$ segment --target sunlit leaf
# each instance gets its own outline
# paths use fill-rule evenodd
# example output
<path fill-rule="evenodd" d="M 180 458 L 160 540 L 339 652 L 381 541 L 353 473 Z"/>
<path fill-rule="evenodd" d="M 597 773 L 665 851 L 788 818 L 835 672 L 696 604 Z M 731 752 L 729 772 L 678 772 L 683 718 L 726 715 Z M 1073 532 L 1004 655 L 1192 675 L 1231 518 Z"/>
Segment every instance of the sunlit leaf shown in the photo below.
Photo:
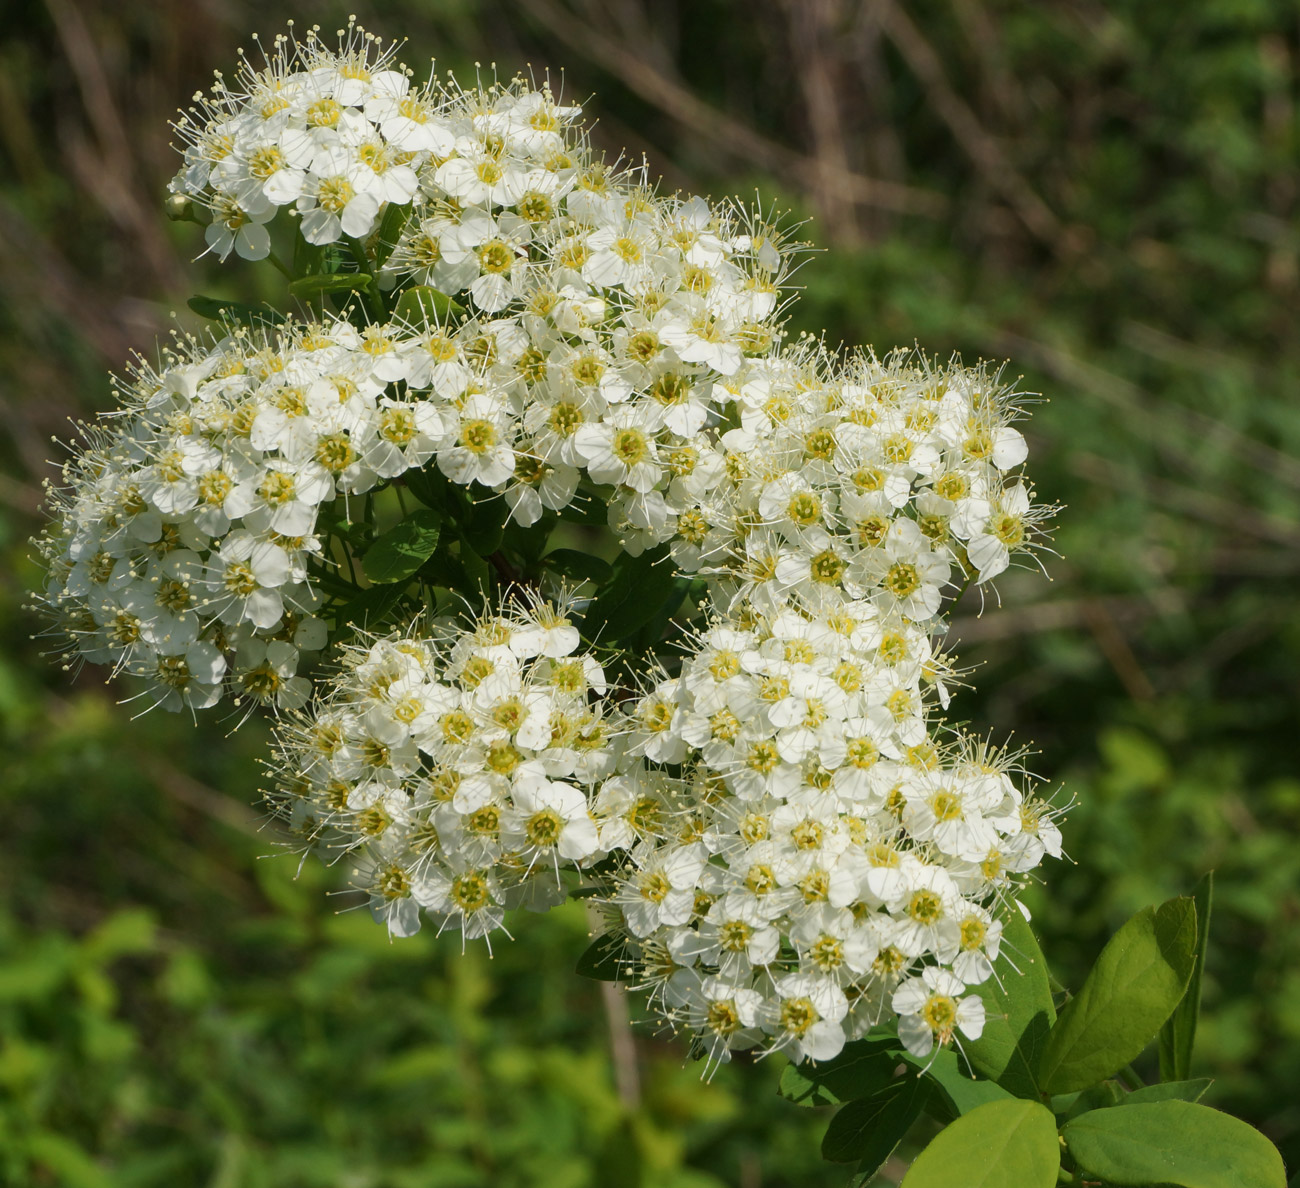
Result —
<path fill-rule="evenodd" d="M 1125 1186 L 1176 1185 L 1180 1188 L 1285 1188 L 1285 1171 L 1278 1150 L 1259 1132 L 1242 1121 L 1208 1107 L 1184 1101 L 1169 1100 L 1089 1113 L 1067 1124 L 1062 1132 L 1069 1152 L 1090 1178 Z"/>
<path fill-rule="evenodd" d="M 1160 1076 L 1163 1081 L 1184 1081 L 1189 1077 L 1201 1000 L 1201 987 L 1213 898 L 1213 872 L 1206 872 L 1193 891 L 1197 921 L 1196 955 L 1189 983 L 1175 1011 L 1162 1027 L 1159 1034 L 1159 1052 Z"/>
<path fill-rule="evenodd" d="M 1195 954 L 1196 916 L 1192 899 L 1183 897 L 1144 909 L 1126 922 L 1105 947 L 1077 996 L 1066 1005 L 1048 1038 L 1039 1069 L 1039 1082 L 1044 1092 L 1056 1094 L 1079 1090 L 1109 1076 L 1140 1054 L 1175 1008 L 1190 978 Z"/>
<path fill-rule="evenodd" d="M 432 555 L 437 547 L 441 529 L 441 516 L 429 509 L 418 509 L 407 516 L 391 529 L 375 540 L 364 555 L 363 566 L 367 579 L 376 584 L 394 583 L 409 580 Z"/>
<path fill-rule="evenodd" d="M 1054 1116 L 1042 1104 L 1019 1100 L 990 1101 L 951 1123 L 919 1154 L 903 1180 L 903 1188 L 1049 1188 L 1056 1184 L 1061 1159 Z"/>
<path fill-rule="evenodd" d="M 963 1044 L 965 1053 L 973 1069 L 1021 1098 L 1037 1099 L 1040 1093 L 1036 1070 L 1050 1030 L 1056 1019 L 1046 962 L 1032 930 L 1020 911 L 1013 908 L 1006 913 L 1001 948 L 993 976 L 976 989 L 985 1004 L 986 1020 L 980 1039 Z"/>

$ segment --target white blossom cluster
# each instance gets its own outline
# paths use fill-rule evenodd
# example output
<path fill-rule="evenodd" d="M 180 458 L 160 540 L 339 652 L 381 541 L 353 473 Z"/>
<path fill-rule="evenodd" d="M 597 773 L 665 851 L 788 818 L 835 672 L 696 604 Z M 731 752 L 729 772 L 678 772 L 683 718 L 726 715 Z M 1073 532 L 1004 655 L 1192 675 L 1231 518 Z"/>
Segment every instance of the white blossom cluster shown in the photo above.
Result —
<path fill-rule="evenodd" d="M 198 199 L 214 211 L 207 239 L 218 251 L 267 252 L 270 240 L 263 223 L 282 204 L 300 212 L 302 234 L 315 244 L 368 236 L 391 207 L 403 208 L 394 243 L 368 242 L 363 259 L 390 295 L 412 284 L 434 288 L 475 315 L 460 335 L 434 334 L 431 382 L 437 393 L 465 405 L 454 429 L 462 447 L 454 460 L 438 460 L 452 480 L 505 489 L 516 520 L 526 525 L 572 501 L 581 470 L 612 489 L 609 518 L 633 552 L 671 538 L 678 518 L 724 477 L 713 428 L 731 397 L 727 384 L 780 344 L 779 313 L 795 245 L 759 214 L 731 204 L 654 194 L 641 170 L 613 169 L 594 155 L 578 122 L 582 110 L 522 81 L 471 91 L 440 82 L 412 91 L 406 71 L 388 68 L 391 53 L 356 35 L 329 51 L 312 35 L 302 42 L 281 41 L 262 70 L 243 62 L 236 89 L 219 80 L 214 95 L 177 125 L 190 144 L 173 189 Z M 339 169 L 354 197 L 339 218 L 322 224 L 322 170 Z M 402 187 L 376 188 L 379 167 L 384 178 L 400 171 Z M 393 103 L 420 116 L 392 115 Z M 325 110 L 336 123 L 312 123 Z"/>
<path fill-rule="evenodd" d="M 502 927 L 504 909 L 522 904 L 539 911 L 565 900 L 561 870 L 579 871 L 605 855 L 590 806 L 593 787 L 612 769 L 614 759 L 602 706 L 607 687 L 603 668 L 590 654 L 579 651 L 579 633 L 566 616 L 566 607 L 535 598 L 511 603 L 469 625 L 446 624 L 415 637 L 392 637 L 343 648 L 341 668 L 308 714 L 287 719 L 280 728 L 272 805 L 303 845 L 331 861 L 346 857 L 356 886 L 368 893 L 374 916 L 400 937 L 419 931 L 421 909 L 442 929 L 453 928 L 474 939 Z"/>
<path fill-rule="evenodd" d="M 794 603 L 813 610 L 849 599 L 868 599 L 881 611 L 935 627 L 946 586 L 985 581 L 1005 571 L 1013 554 L 1030 552 L 1041 536 L 1040 523 L 1057 509 L 1037 504 L 1017 473 L 1027 454 L 1026 442 L 1014 423 L 1022 414 L 1020 393 L 981 367 L 941 366 L 905 351 L 881 359 L 860 352 L 838 366 L 828 366 L 818 353 L 795 349 L 755 361 L 725 386 L 733 402 L 716 443 L 722 458 L 722 479 L 691 509 L 677 516 L 672 552 L 679 567 L 714 577 L 718 602 L 746 601 L 766 612 Z"/>
<path fill-rule="evenodd" d="M 662 679 L 638 704 L 626 729 L 625 754 L 681 776 L 665 782 L 646 769 L 635 779 L 657 805 L 639 816 L 650 823 L 630 842 L 609 903 L 612 933 L 625 938 L 629 977 L 652 985 L 662 1011 L 692 1034 L 711 1060 L 725 1060 L 733 1049 L 784 1050 L 794 1059 L 834 1057 L 843 1044 L 895 1012 L 904 1044 L 921 1056 L 958 1029 L 975 1039 L 983 1024 L 982 1003 L 962 991 L 989 978 L 1003 928 L 993 911 L 1045 854 L 1061 854 L 1053 809 L 1016 786 L 1016 759 L 956 734 L 944 742 L 927 719 L 927 707 L 942 696 L 944 670 L 925 631 L 902 615 L 856 599 L 814 612 L 791 606 L 769 616 L 752 611 L 714 622 L 695 639 L 678 676 Z"/>
<path fill-rule="evenodd" d="M 315 246 L 368 235 L 387 203 L 410 204 L 419 186 L 419 170 L 434 156 L 449 151 L 455 139 L 442 112 L 445 100 L 423 88 L 412 88 L 407 72 L 392 62 L 393 52 L 352 26 L 346 43 L 335 53 L 319 43 L 313 30 L 302 43 L 280 36 L 261 69 L 242 56 L 233 90 L 219 73 L 209 95 L 195 94 L 195 105 L 173 125 L 185 143 L 185 164 L 170 185 L 173 192 L 199 198 L 213 216 L 206 233 L 208 245 L 224 260 L 232 250 L 245 259 L 263 259 L 272 246 L 266 225 L 283 206 L 300 217 L 302 236 Z"/>
<path fill-rule="evenodd" d="M 62 486 L 52 490 L 54 523 L 41 543 L 48 569 L 45 598 L 77 656 L 145 680 L 145 697 L 169 709 L 208 708 L 225 692 L 277 709 L 303 705 L 311 684 L 297 673 L 300 650 L 319 651 L 327 641 L 327 625 L 313 613 L 322 601 L 307 571 L 325 552 L 317 523 L 323 506 L 425 461 L 432 452 L 424 406 L 382 394 L 404 369 L 386 349 L 382 335 L 362 335 L 345 321 L 262 335 L 237 333 L 209 347 L 185 342 L 156 369 L 141 363 L 119 390 L 121 409 L 85 431 L 85 446 L 64 468 Z"/>
<path fill-rule="evenodd" d="M 177 122 L 186 160 L 170 188 L 211 212 L 206 244 L 219 257 L 265 258 L 281 207 L 322 291 L 358 289 L 340 313 L 180 346 L 118 385 L 122 408 L 92 428 L 53 493 L 46 598 L 76 655 L 143 680 L 149 703 L 197 711 L 230 697 L 282 711 L 270 803 L 305 849 L 344 863 L 394 936 L 416 932 L 422 913 L 469 938 L 490 936 L 511 907 L 547 908 L 578 887 L 600 907 L 623 970 L 714 1064 L 745 1048 L 824 1060 L 889 1016 L 917 1055 L 983 1026 L 978 986 L 990 977 L 1017 882 L 1061 845 L 1055 810 L 1026 790 L 1018 758 L 941 727 L 954 674 L 941 649 L 952 593 L 993 578 L 1041 545 L 1049 508 L 1023 482 L 1022 394 L 984 367 L 942 366 L 914 353 L 836 355 L 812 340 L 783 341 L 783 300 L 798 245 L 759 210 L 654 192 L 642 170 L 610 166 L 593 153 L 576 107 L 523 80 L 469 89 L 433 78 L 421 86 L 379 41 L 351 24 L 332 50 L 315 33 L 279 39 L 261 67 L 247 61 Z M 340 671 L 313 694 L 299 655 L 330 643 L 324 590 L 356 592 L 343 569 L 359 546 L 339 525 L 383 487 L 433 470 L 526 529 L 584 499 L 604 503 L 616 546 L 634 556 L 656 547 L 705 594 L 703 621 L 671 668 L 632 673 L 641 694 L 611 688 L 599 661 L 579 649 L 582 605 L 527 588 L 471 624 L 438 621 L 342 648 Z"/>

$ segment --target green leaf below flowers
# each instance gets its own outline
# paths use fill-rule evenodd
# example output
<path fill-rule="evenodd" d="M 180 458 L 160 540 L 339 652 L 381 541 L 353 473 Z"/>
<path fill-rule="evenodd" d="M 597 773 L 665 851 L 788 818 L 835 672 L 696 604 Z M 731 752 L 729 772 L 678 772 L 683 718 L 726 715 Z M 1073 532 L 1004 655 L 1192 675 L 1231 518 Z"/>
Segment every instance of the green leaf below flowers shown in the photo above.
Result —
<path fill-rule="evenodd" d="M 949 1125 L 919 1154 L 904 1178 L 902 1188 L 1038 1188 L 1051 1188 L 1056 1184 L 1060 1161 L 1060 1150 L 1054 1118 L 1049 1110 L 1039 1103 L 1010 1099 L 985 1103 Z"/>
<path fill-rule="evenodd" d="M 1187 1101 L 1167 1100 L 1091 1112 L 1067 1124 L 1062 1131 L 1069 1152 L 1087 1176 L 1109 1184 L 1129 1186 L 1174 1185 L 1184 1188 L 1285 1188 L 1283 1161 L 1274 1145 L 1248 1124 L 1214 1109 Z"/>
<path fill-rule="evenodd" d="M 1039 1083 L 1045 1093 L 1056 1094 L 1082 1090 L 1116 1072 L 1139 1055 L 1179 1003 L 1192 972 L 1196 942 L 1196 912 L 1192 899 L 1180 896 L 1157 907 L 1147 907 L 1128 920 L 1104 948 L 1078 995 L 1066 1005 L 1050 1034 L 1039 1067 Z"/>
<path fill-rule="evenodd" d="M 816 1063 L 806 1062 L 786 1066 L 781 1076 L 778 1092 L 792 1103 L 803 1106 L 828 1105 L 872 1095 L 877 1092 L 893 1079 L 901 1060 L 901 1045 L 896 1036 L 865 1038 L 848 1043 L 837 1057 Z"/>
<path fill-rule="evenodd" d="M 1120 1104 L 1146 1104 L 1169 1100 L 1196 1102 L 1203 1096 L 1213 1082 L 1213 1078 L 1199 1078 L 1187 1080 L 1166 1082 L 1143 1087 L 1126 1094 L 1121 1098 Z"/>
<path fill-rule="evenodd" d="M 594 980 L 616 982 L 625 977 L 628 965 L 626 955 L 627 942 L 625 938 L 611 934 L 606 934 L 597 937 L 579 957 L 575 971 L 580 975 Z"/>
<path fill-rule="evenodd" d="M 389 614 L 403 598 L 404 586 L 395 584 L 383 584 L 364 590 L 338 608 L 334 615 L 336 628 L 343 633 L 349 629 L 355 634 L 356 629 L 375 630 L 383 626 Z M 340 639 L 348 638 L 345 633 Z"/>
<path fill-rule="evenodd" d="M 943 1121 L 950 1121 L 991 1101 L 1011 1099 L 1013 1095 L 994 1081 L 970 1076 L 964 1069 L 964 1062 L 952 1049 L 944 1049 L 923 1059 L 904 1052 L 903 1059 L 917 1071 L 923 1071 L 933 1083 L 936 1093 L 932 1095 L 928 1108 Z"/>
<path fill-rule="evenodd" d="M 972 1068 L 1017 1096 L 1036 1100 L 1041 1094 L 1036 1071 L 1050 1031 L 1056 1019 L 1046 961 L 1030 927 L 1020 911 L 1014 907 L 1006 913 L 1000 953 L 992 976 L 977 988 L 986 1008 L 986 1021 L 980 1038 L 963 1046 Z"/>
<path fill-rule="evenodd" d="M 362 564 L 367 578 L 376 585 L 408 581 L 437 549 L 442 521 L 437 513 L 428 509 L 417 509 L 375 541 L 365 553 Z"/>
<path fill-rule="evenodd" d="M 391 255 L 399 240 L 402 229 L 412 209 L 410 204 L 390 202 L 386 206 L 373 242 L 373 249 L 377 267 L 381 268 Z"/>
<path fill-rule="evenodd" d="M 417 326 L 427 324 L 443 325 L 464 316 L 467 312 L 465 308 L 445 294 L 430 286 L 419 285 L 406 289 L 397 300 L 393 307 L 393 317 Z"/>
<path fill-rule="evenodd" d="M 1159 1066 L 1161 1081 L 1183 1081 L 1189 1077 L 1200 1006 L 1202 977 L 1207 946 L 1213 894 L 1213 872 L 1206 872 L 1193 891 L 1197 924 L 1196 955 L 1189 983 L 1175 1011 L 1162 1027 L 1159 1034 Z"/>
<path fill-rule="evenodd" d="M 850 1100 L 831 1119 L 821 1147 L 823 1158 L 833 1162 L 860 1162 L 859 1172 L 868 1178 L 883 1164 L 919 1116 L 932 1089 L 930 1082 L 909 1072 L 903 1076 L 887 1082 L 871 1096 Z"/>
<path fill-rule="evenodd" d="M 625 638 L 639 628 L 659 611 L 671 594 L 677 570 L 668 555 L 666 547 L 661 546 L 634 558 L 624 554 L 614 562 L 612 579 L 601 590 L 591 604 L 584 619 L 583 632 L 590 640 L 611 644 Z"/>
<path fill-rule="evenodd" d="M 612 568 L 609 563 L 596 556 L 574 549 L 556 549 L 542 557 L 542 564 L 549 569 L 577 581 L 588 580 L 598 585 L 606 583 L 612 575 Z"/>

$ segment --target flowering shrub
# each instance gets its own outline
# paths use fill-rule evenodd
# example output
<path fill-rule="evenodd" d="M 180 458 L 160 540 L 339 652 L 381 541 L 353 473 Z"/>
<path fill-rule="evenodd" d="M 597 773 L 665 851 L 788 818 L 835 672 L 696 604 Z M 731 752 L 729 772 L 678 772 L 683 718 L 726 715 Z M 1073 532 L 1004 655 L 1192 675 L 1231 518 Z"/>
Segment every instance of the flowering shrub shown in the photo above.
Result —
<path fill-rule="evenodd" d="M 784 340 L 783 309 L 798 243 L 763 211 L 656 193 L 643 171 L 608 164 L 591 151 L 575 106 L 524 80 L 467 89 L 436 77 L 421 86 L 376 39 L 351 26 L 332 50 L 312 31 L 217 84 L 175 126 L 186 147 L 168 210 L 202 225 L 209 251 L 277 264 L 299 315 L 195 299 L 217 326 L 128 373 L 116 414 L 90 428 L 51 498 L 45 601 L 74 658 L 112 665 L 149 705 L 199 712 L 224 700 L 279 712 L 269 803 L 298 848 L 342 863 L 392 936 L 409 936 L 425 919 L 470 941 L 505 930 L 506 910 L 588 898 L 604 927 L 579 968 L 636 986 L 711 1070 L 743 1050 L 808 1063 L 784 1085 L 794 1099 L 846 1100 L 823 1149 L 872 1173 L 923 1108 L 958 1120 L 918 1161 L 908 1183 L 939 1183 L 970 1138 L 1005 1130 L 998 1184 L 1053 1184 L 1062 1170 L 1058 1123 L 1073 1167 L 1112 1178 L 1129 1145 L 1181 1125 L 1244 1151 L 1256 1184 L 1275 1183 L 1273 1149 L 1246 1126 L 1197 1105 L 1187 1078 L 1209 891 L 1138 915 L 1060 1016 L 1016 890 L 1046 856 L 1060 857 L 1059 811 L 1036 791 L 1020 757 L 942 721 L 959 676 L 942 644 L 955 599 L 1036 555 L 1051 513 L 1022 476 L 1024 395 L 986 368 Z M 1095 1117 L 1117 1075 L 1163 1025 L 1172 1084 L 1135 1090 L 1129 1110 Z M 1188 1188 L 1210 1180 L 1173 1169 Z"/>

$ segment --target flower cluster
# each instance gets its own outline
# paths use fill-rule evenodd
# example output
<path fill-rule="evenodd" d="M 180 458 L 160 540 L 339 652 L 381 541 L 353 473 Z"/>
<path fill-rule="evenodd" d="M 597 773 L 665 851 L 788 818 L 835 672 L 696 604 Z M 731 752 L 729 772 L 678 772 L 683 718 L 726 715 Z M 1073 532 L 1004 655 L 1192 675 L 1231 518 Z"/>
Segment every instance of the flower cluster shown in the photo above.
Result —
<path fill-rule="evenodd" d="M 244 61 L 234 89 L 224 82 L 176 126 L 189 144 L 173 189 L 201 201 L 214 212 L 207 239 L 217 251 L 259 256 L 270 250 L 266 223 L 281 204 L 299 211 L 302 235 L 319 246 L 349 235 L 386 294 L 413 285 L 432 287 L 474 315 L 464 333 L 434 335 L 434 387 L 448 397 L 465 399 L 467 360 L 474 364 L 473 396 L 454 428 L 461 449 L 441 466 L 455 481 L 505 488 L 516 519 L 526 525 L 571 501 L 582 469 L 614 490 L 609 517 L 633 551 L 670 538 L 676 519 L 722 478 L 720 452 L 703 430 L 716 424 L 729 397 L 726 381 L 779 346 L 781 299 L 795 244 L 758 211 L 653 193 L 642 170 L 617 169 L 595 157 L 578 120 L 581 109 L 521 80 L 471 91 L 440 82 L 412 90 L 406 70 L 391 68 L 391 51 L 355 35 L 332 52 L 311 35 L 301 43 L 281 39 L 263 69 Z M 377 221 L 398 210 L 394 242 L 378 242 Z"/>
<path fill-rule="evenodd" d="M 171 190 L 211 212 L 205 239 L 217 256 L 267 257 L 285 208 L 302 292 L 321 301 L 310 320 L 186 341 L 120 385 L 121 409 L 92 428 L 53 495 L 46 598 L 77 655 L 142 679 L 151 704 L 199 710 L 229 695 L 282 711 L 270 804 L 304 848 L 346 863 L 390 933 L 409 936 L 425 914 L 469 938 L 490 936 L 512 906 L 549 907 L 577 886 L 601 909 L 626 972 L 714 1064 L 747 1047 L 822 1060 L 890 1014 L 913 1053 L 982 1029 L 981 998 L 1018 880 L 1061 846 L 1053 809 L 1030 792 L 1018 758 L 940 726 L 954 672 L 941 649 L 951 592 L 988 581 L 1043 544 L 1044 506 L 1021 477 L 1023 396 L 997 374 L 906 352 L 833 354 L 814 340 L 784 341 L 784 298 L 798 245 L 763 211 L 656 192 L 642 170 L 610 165 L 593 152 L 576 106 L 522 79 L 465 89 L 452 80 L 417 84 L 388 48 L 351 23 L 332 50 L 316 34 L 279 38 L 261 67 L 247 61 L 177 122 L 186 158 Z M 359 584 L 351 565 L 373 539 L 373 494 L 400 480 L 430 509 L 444 539 L 411 570 L 429 591 L 454 587 L 481 535 L 463 520 L 466 507 L 494 498 L 484 518 L 543 531 L 575 501 L 603 503 L 616 547 L 692 575 L 706 614 L 670 670 L 619 659 L 636 693 L 615 695 L 598 660 L 580 651 L 583 604 L 543 599 L 542 549 L 518 549 L 524 589 L 471 623 L 439 620 L 342 648 L 340 669 L 314 698 L 298 654 L 321 649 Z M 495 543 L 477 560 L 515 576 Z"/>
<path fill-rule="evenodd" d="M 729 385 L 734 402 L 727 428 L 718 437 L 725 479 L 677 522 L 672 554 L 681 568 L 713 576 L 721 605 L 745 600 L 769 612 L 791 603 L 813 610 L 849 599 L 870 599 L 880 611 L 935 626 L 945 586 L 967 580 L 986 581 L 1005 570 L 1013 554 L 1031 551 L 1041 537 L 1040 523 L 1056 509 L 1033 504 L 1030 489 L 1015 475 L 1028 451 L 1014 423 L 1022 414 L 1020 393 L 981 367 L 938 366 L 923 357 L 900 351 L 882 360 L 860 353 L 833 368 L 816 354 L 791 351 L 753 363 Z"/>
<path fill-rule="evenodd" d="M 639 703 L 627 730 L 627 757 L 645 759 L 632 778 L 654 805 L 643 807 L 610 903 L 612 932 L 626 938 L 629 968 L 652 986 L 667 1017 L 684 1025 L 714 1061 L 754 1045 L 823 1060 L 894 1011 L 906 1046 L 922 1055 L 960 1028 L 972 1038 L 979 1034 L 982 1006 L 961 992 L 988 979 L 1002 932 L 993 910 L 1021 875 L 1061 848 L 1053 811 L 1016 786 L 1016 759 L 957 735 L 939 744 L 925 717 L 944 675 L 925 632 L 861 599 L 815 614 L 795 609 L 720 621 L 701 632 L 676 678 L 663 679 Z"/>
<path fill-rule="evenodd" d="M 319 650 L 327 641 L 326 624 L 313 614 L 322 601 L 308 573 L 325 552 L 317 522 L 323 506 L 422 462 L 432 453 L 425 407 L 381 395 L 402 370 L 383 348 L 383 336 L 361 335 L 347 322 L 288 329 L 274 335 L 238 333 L 209 346 L 185 341 L 156 369 L 141 362 L 119 389 L 121 409 L 85 431 L 86 446 L 64 469 L 63 486 L 53 491 L 55 521 L 42 542 L 48 568 L 46 599 L 78 656 L 144 679 L 151 702 L 173 709 L 211 707 L 227 688 L 235 697 L 278 708 L 303 705 L 311 689 L 297 673 L 300 650 Z"/>
<path fill-rule="evenodd" d="M 315 246 L 369 235 L 384 205 L 410 203 L 418 188 L 418 170 L 435 155 L 450 150 L 455 136 L 440 114 L 441 100 L 426 89 L 412 87 L 406 71 L 392 63 L 394 47 L 385 48 L 353 26 L 339 53 L 321 46 L 313 30 L 302 43 L 281 36 L 261 69 L 243 57 L 233 90 L 219 73 L 209 95 L 195 94 L 195 105 L 173 125 L 185 143 L 185 164 L 170 185 L 173 192 L 199 198 L 212 212 L 205 238 L 222 260 L 233 250 L 246 260 L 268 256 L 271 244 L 266 225 L 281 207 L 291 208 L 300 218 L 302 236 Z"/>
<path fill-rule="evenodd" d="M 607 685 L 600 663 L 579 649 L 579 634 L 560 605 L 533 598 L 471 623 L 445 623 L 414 636 L 394 636 L 343 648 L 341 669 L 307 714 L 296 715 L 281 726 L 271 804 L 302 844 L 332 861 L 346 854 L 357 886 L 368 894 L 372 910 L 394 935 L 409 936 L 420 928 L 420 908 L 439 925 L 474 939 L 502 926 L 504 909 L 522 904 L 539 911 L 565 899 L 561 870 L 580 870 L 604 855 L 589 803 L 593 788 L 613 767 L 603 703 Z"/>

